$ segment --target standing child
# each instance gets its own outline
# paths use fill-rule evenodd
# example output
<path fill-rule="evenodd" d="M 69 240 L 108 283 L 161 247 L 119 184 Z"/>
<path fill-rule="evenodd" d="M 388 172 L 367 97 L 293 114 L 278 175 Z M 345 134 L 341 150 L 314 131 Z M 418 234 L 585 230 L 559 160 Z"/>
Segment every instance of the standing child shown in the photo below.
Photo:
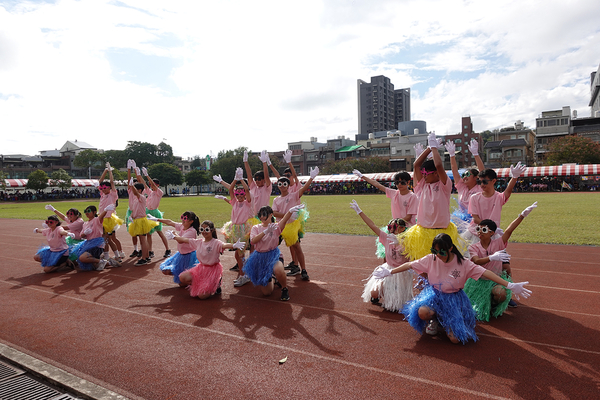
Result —
<path fill-rule="evenodd" d="M 362 297 L 365 303 L 369 301 L 373 304 L 381 304 L 383 308 L 389 311 L 396 312 L 402 308 L 403 304 L 413 298 L 413 275 L 410 270 L 381 279 L 377 279 L 372 274 L 365 285 Z M 406 228 L 406 221 L 400 218 L 392 219 L 387 226 L 387 232 L 380 229 L 364 213 L 359 207 L 354 199 L 349 205 L 378 236 L 378 240 L 382 243 L 385 249 L 385 263 L 376 268 L 380 268 L 392 269 L 401 265 L 407 261 L 402 254 L 404 249 L 399 244 L 395 235 L 402 233 Z"/>
<path fill-rule="evenodd" d="M 205 219 L 200 227 L 201 239 L 191 239 L 175 235 L 174 238 L 178 244 L 186 243 L 195 248 L 199 263 L 192 268 L 183 272 L 179 275 L 179 279 L 182 285 L 190 285 L 190 296 L 205 299 L 214 294 L 219 294 L 222 279 L 223 267 L 220 261 L 220 256 L 225 249 L 230 249 L 243 250 L 245 243 L 239 240 L 235 243 L 225 243 L 219 240 L 213 222 Z"/>
<path fill-rule="evenodd" d="M 144 175 L 148 180 L 150 188 L 145 183 L 144 179 L 140 179 L 144 185 L 144 189 L 143 194 L 147 195 L 147 214 L 154 216 L 156 218 L 163 218 L 163 213 L 158 208 L 164 193 L 159 186 L 161 182 L 157 179 L 152 179 L 149 175 L 147 170 L 144 166 L 141 170 Z M 169 248 L 168 242 L 162 231 L 162 224 L 160 223 L 151 230 L 147 237 L 150 258 L 154 257 L 152 234 L 156 232 L 160 238 L 165 248 L 165 252 L 162 258 L 166 258 L 171 255 L 171 251 Z M 140 180 L 139 176 L 137 180 Z"/>
<path fill-rule="evenodd" d="M 56 271 L 60 268 L 67 265 L 69 253 L 69 247 L 67 244 L 65 239 L 67 236 L 74 237 L 74 233 L 69 233 L 60 226 L 60 221 L 56 215 L 50 215 L 45 222 L 46 226 L 44 229 L 35 228 L 33 233 L 40 233 L 46 236 L 49 246 L 44 247 L 37 252 L 34 256 L 34 260 L 41 263 L 44 272 L 48 273 Z"/>
<path fill-rule="evenodd" d="M 99 210 L 104 210 L 110 205 L 114 205 L 113 211 L 108 212 L 103 220 L 104 236 L 106 242 L 105 253 L 105 258 L 108 258 L 108 247 L 110 246 L 114 253 L 116 260 L 121 261 L 124 259 L 125 255 L 122 249 L 121 243 L 118 239 L 116 233 L 120 225 L 124 223 L 122 219 L 118 217 L 115 210 L 117 205 L 118 197 L 117 191 L 115 187 L 113 174 L 112 171 L 113 169 L 107 161 L 106 167 L 99 181 L 100 200 L 99 205 Z M 107 172 L 109 176 L 109 181 L 104 181 Z"/>

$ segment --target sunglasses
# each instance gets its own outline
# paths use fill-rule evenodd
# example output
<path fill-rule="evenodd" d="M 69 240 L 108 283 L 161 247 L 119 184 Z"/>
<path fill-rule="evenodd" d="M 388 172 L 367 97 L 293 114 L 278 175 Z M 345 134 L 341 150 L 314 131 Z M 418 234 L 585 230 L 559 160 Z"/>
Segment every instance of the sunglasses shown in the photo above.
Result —
<path fill-rule="evenodd" d="M 396 229 L 402 228 L 406 228 L 406 226 L 397 224 L 395 224 L 397 223 L 387 224 L 388 232 L 391 232 L 395 230 Z"/>
<path fill-rule="evenodd" d="M 211 232 L 211 228 L 209 227 L 200 227 L 199 230 L 200 233 L 205 232 Z"/>
<path fill-rule="evenodd" d="M 424 170 L 426 169 L 421 169 L 421 173 L 426 176 L 434 173 L 438 171 L 435 170 L 431 171 Z"/>
<path fill-rule="evenodd" d="M 181 215 L 180 219 L 183 221 L 189 220 L 188 219 L 187 215 Z"/>
<path fill-rule="evenodd" d="M 402 180 L 397 181 L 395 182 L 397 186 L 398 185 L 407 185 L 408 183 L 409 182 Z"/>
<path fill-rule="evenodd" d="M 476 226 L 475 228 L 476 232 L 480 232 L 484 234 L 488 234 L 486 233 L 491 232 L 491 229 L 486 226 Z"/>
<path fill-rule="evenodd" d="M 477 180 L 477 184 L 479 185 L 484 184 L 482 185 L 486 185 L 491 182 L 489 181 L 491 180 L 485 179 L 480 179 L 482 180 Z"/>
<path fill-rule="evenodd" d="M 106 189 L 110 189 L 110 186 L 99 186 L 99 189 L 102 190 Z"/>
<path fill-rule="evenodd" d="M 288 183 L 286 182 L 278 182 L 278 187 L 288 187 Z"/>
<path fill-rule="evenodd" d="M 245 196 L 245 192 L 241 191 L 236 191 L 235 194 L 235 196 Z"/>
<path fill-rule="evenodd" d="M 45 223 L 47 224 L 54 223 L 57 221 L 51 220 L 46 220 Z"/>
<path fill-rule="evenodd" d="M 89 209 L 85 209 L 84 212 L 85 213 L 89 213 L 94 212 L 92 210 L 88 208 Z"/>
<path fill-rule="evenodd" d="M 442 256 L 440 257 L 444 257 L 448 255 L 448 253 L 447 251 L 442 249 L 438 250 L 434 249 L 436 248 L 431 248 L 431 250 L 430 250 L 432 254 Z"/>
<path fill-rule="evenodd" d="M 466 178 L 472 175 L 471 174 L 468 170 L 467 172 L 466 172 L 462 174 L 462 178 Z"/>

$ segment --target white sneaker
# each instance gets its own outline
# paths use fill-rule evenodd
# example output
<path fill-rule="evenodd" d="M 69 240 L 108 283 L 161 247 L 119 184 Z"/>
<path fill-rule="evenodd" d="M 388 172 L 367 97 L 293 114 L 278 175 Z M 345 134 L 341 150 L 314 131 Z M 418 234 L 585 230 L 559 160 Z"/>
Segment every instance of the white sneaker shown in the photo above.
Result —
<path fill-rule="evenodd" d="M 240 287 L 246 284 L 251 281 L 249 277 L 246 275 L 240 275 L 234 282 L 234 287 Z"/>
<path fill-rule="evenodd" d="M 102 259 L 98 262 L 98 266 L 96 268 L 97 272 L 98 271 L 104 270 L 106 265 L 109 262 L 106 260 Z"/>
<path fill-rule="evenodd" d="M 121 263 L 117 260 L 112 258 L 110 258 L 107 260 L 109 264 L 113 267 L 121 267 Z"/>
<path fill-rule="evenodd" d="M 437 335 L 439 326 L 439 323 L 435 320 L 431 320 L 426 328 L 426 333 L 430 335 Z"/>

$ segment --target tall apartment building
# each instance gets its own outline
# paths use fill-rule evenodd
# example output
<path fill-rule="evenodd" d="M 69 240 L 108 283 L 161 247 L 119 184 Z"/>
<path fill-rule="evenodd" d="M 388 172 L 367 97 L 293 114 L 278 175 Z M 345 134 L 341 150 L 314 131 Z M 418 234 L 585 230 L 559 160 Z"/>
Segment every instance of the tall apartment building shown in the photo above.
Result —
<path fill-rule="evenodd" d="M 571 134 L 571 111 L 570 106 L 565 106 L 560 110 L 543 111 L 540 117 L 536 118 L 536 146 L 535 150 L 536 154 L 536 158 L 538 165 L 545 165 L 546 154 L 549 150 L 549 145 L 554 141 Z"/>
<path fill-rule="evenodd" d="M 600 65 L 598 70 L 591 73 L 590 92 L 590 100 L 589 105 L 591 109 L 590 117 L 600 117 Z"/>
<path fill-rule="evenodd" d="M 482 144 L 481 135 L 473 131 L 473 124 L 470 116 L 462 117 L 461 122 L 461 133 L 453 135 L 445 135 L 445 141 L 453 141 L 456 149 L 456 159 L 458 168 L 467 168 L 476 164 L 476 162 L 472 154 L 467 150 L 467 146 L 473 138 L 479 142 L 480 150 L 482 150 L 481 146 Z M 449 166 L 449 159 L 447 160 L 447 166 Z"/>
<path fill-rule="evenodd" d="M 395 90 L 389 78 L 382 75 L 380 76 L 371 77 L 370 83 L 357 79 L 358 109 L 358 134 L 366 134 L 381 131 L 394 130 L 398 129 L 398 122 L 410 121 L 410 88 L 399 89 Z"/>

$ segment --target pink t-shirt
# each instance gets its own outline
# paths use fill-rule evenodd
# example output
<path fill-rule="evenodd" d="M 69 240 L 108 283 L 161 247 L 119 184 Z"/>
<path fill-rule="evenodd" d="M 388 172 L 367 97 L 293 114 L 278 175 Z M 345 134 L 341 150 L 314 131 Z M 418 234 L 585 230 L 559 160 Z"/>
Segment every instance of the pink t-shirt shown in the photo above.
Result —
<path fill-rule="evenodd" d="M 474 194 L 471 198 L 469 204 L 469 214 L 478 216 L 481 220 L 488 219 L 493 220 L 499 228 L 500 226 L 502 206 L 507 202 L 503 191 L 502 193 L 495 191 L 491 197 L 486 197 L 481 193 Z M 471 225 L 475 224 L 472 220 Z"/>
<path fill-rule="evenodd" d="M 137 219 L 141 218 L 146 217 L 146 197 L 141 193 L 138 198 L 134 193 L 130 186 L 128 189 L 129 201 L 129 207 L 131 211 L 131 216 L 133 219 Z"/>
<path fill-rule="evenodd" d="M 86 240 L 96 239 L 94 238 L 102 237 L 104 232 L 102 223 L 101 223 L 99 218 L 95 217 L 91 221 L 89 220 L 84 222 L 82 232 L 88 229 L 89 227 L 92 231 L 92 233 L 87 235 L 86 234 Z M 98 247 L 104 247 L 104 245 L 100 246 Z"/>
<path fill-rule="evenodd" d="M 394 268 L 399 266 L 403 264 L 408 261 L 402 254 L 404 250 L 403 246 L 401 244 L 395 245 L 390 244 L 387 239 L 387 234 L 380 230 L 379 237 L 379 242 L 382 243 L 385 248 L 385 258 L 386 262 L 390 267 Z"/>
<path fill-rule="evenodd" d="M 483 192 L 480 185 L 475 185 L 473 188 L 469 189 L 467 185 L 460 179 L 456 179 L 455 186 L 457 190 L 459 199 L 458 200 L 459 204 L 464 210 L 468 211 L 470 199 L 474 194 Z"/>
<path fill-rule="evenodd" d="M 452 182 L 448 177 L 445 184 L 440 181 L 433 183 L 425 183 L 425 178 L 422 178 L 415 188 L 415 193 L 419 199 L 419 205 L 417 215 L 417 224 L 425 228 L 446 228 L 450 222 L 450 218 L 449 205 L 452 188 Z"/>
<path fill-rule="evenodd" d="M 189 244 L 195 247 L 196 252 L 196 256 L 199 261 L 203 264 L 208 266 L 216 264 L 220 262 L 220 256 L 223 251 L 223 247 L 224 243 L 217 239 L 213 239 L 207 242 L 202 238 L 190 240 Z"/>
<path fill-rule="evenodd" d="M 231 202 L 232 207 L 231 218 L 231 222 L 237 225 L 241 224 L 245 224 L 247 220 L 253 216 L 252 205 L 245 199 L 241 203 L 234 198 Z"/>
<path fill-rule="evenodd" d="M 300 198 L 298 190 L 293 192 L 288 192 L 288 195 L 284 197 L 280 196 L 276 197 L 273 201 L 273 210 L 280 213 L 284 214 L 288 212 L 290 208 L 296 206 L 300 204 Z"/>
<path fill-rule="evenodd" d="M 147 195 L 146 206 L 149 210 L 154 210 L 158 209 L 161 199 L 163 195 L 163 192 L 160 188 L 156 190 L 148 189 L 144 189 L 144 194 Z"/>
<path fill-rule="evenodd" d="M 463 289 L 465 282 L 469 277 L 477 281 L 486 270 L 486 269 L 473 263 L 469 260 L 463 260 L 461 265 L 457 262 L 458 258 L 454 255 L 453 259 L 450 263 L 445 263 L 432 254 L 430 254 L 422 258 L 411 263 L 411 268 L 418 273 L 427 273 L 429 283 L 438 290 L 444 293 L 453 293 Z"/>
<path fill-rule="evenodd" d="M 258 187 L 254 181 L 251 181 L 249 187 L 252 199 L 253 215 L 257 214 L 261 207 L 266 206 L 270 204 L 270 200 L 272 185 L 263 185 L 262 187 Z"/>
<path fill-rule="evenodd" d="M 281 228 L 277 224 L 277 227 L 271 232 L 265 235 L 259 242 L 254 244 L 255 251 L 262 252 L 267 252 L 272 250 L 276 248 L 279 244 L 279 237 L 281 233 Z M 253 226 L 251 230 L 250 237 L 251 242 L 253 238 L 268 228 L 260 224 Z"/>
<path fill-rule="evenodd" d="M 108 195 L 104 194 L 101 190 L 100 193 L 100 199 L 98 211 L 100 213 L 104 211 L 104 210 L 108 205 L 115 204 L 118 198 L 118 195 L 116 189 L 115 190 L 111 190 Z M 105 216 L 105 218 L 110 218 L 113 212 L 114 211 L 108 211 Z"/>
<path fill-rule="evenodd" d="M 81 233 L 83 229 L 84 222 L 82 218 L 78 218 L 76 221 L 72 222 L 68 222 L 67 225 L 69 229 L 68 231 L 75 234 L 75 239 L 80 240 L 81 238 Z"/>
<path fill-rule="evenodd" d="M 409 226 L 415 225 L 415 216 L 418 211 L 418 198 L 412 191 L 405 195 L 402 195 L 399 190 L 392 189 L 387 187 L 385 191 L 387 197 L 391 199 L 391 204 L 392 218 L 402 218 L 407 215 L 412 214 L 410 221 L 408 221 Z"/>
<path fill-rule="evenodd" d="M 46 238 L 48 242 L 51 251 L 59 251 L 63 250 L 68 249 L 65 239 L 67 238 L 60 233 L 66 231 L 60 225 L 53 230 L 50 228 L 43 229 L 42 233 Z"/>
<path fill-rule="evenodd" d="M 175 229 L 179 235 L 179 236 L 191 239 L 197 239 L 197 234 L 196 230 L 192 227 L 185 230 L 183 224 L 177 222 Z M 180 254 L 187 254 L 192 252 L 196 250 L 196 247 L 191 243 L 178 243 L 177 247 Z"/>
<path fill-rule="evenodd" d="M 295 192 L 301 189 L 302 188 L 302 184 L 301 186 L 300 182 L 296 182 L 298 183 L 291 184 L 288 188 L 288 192 Z"/>
<path fill-rule="evenodd" d="M 475 255 L 479 258 L 483 258 L 493 254 L 498 251 L 506 249 L 507 243 L 503 242 L 502 238 L 501 237 L 494 239 L 492 239 L 487 249 L 483 248 L 481 242 L 478 242 L 469 246 L 469 252 L 471 256 Z M 481 266 L 493 272 L 499 276 L 502 274 L 502 261 L 491 261 Z"/>

